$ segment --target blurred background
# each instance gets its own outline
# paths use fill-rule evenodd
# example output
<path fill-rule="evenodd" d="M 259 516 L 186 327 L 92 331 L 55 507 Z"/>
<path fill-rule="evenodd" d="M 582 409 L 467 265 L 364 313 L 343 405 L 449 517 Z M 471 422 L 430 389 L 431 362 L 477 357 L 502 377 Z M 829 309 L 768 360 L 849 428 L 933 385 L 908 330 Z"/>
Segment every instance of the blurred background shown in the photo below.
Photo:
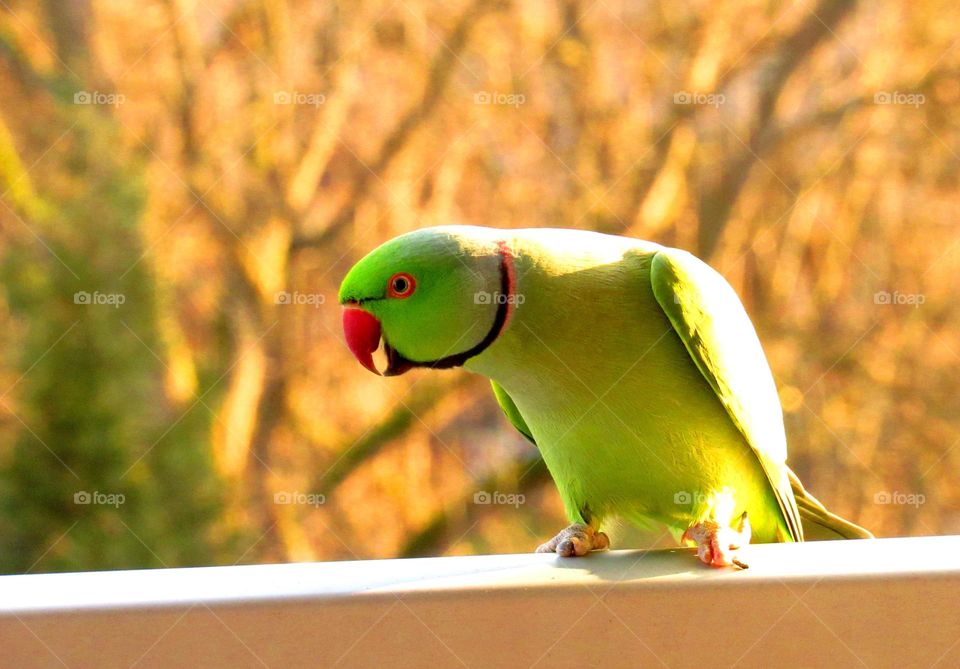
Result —
<path fill-rule="evenodd" d="M 343 345 L 335 290 L 349 266 L 375 245 L 404 231 L 435 224 L 577 227 L 645 238 L 695 251 L 729 278 L 753 316 L 780 386 L 794 470 L 829 507 L 885 536 L 960 533 L 960 396 L 960 308 L 955 297 L 960 264 L 958 165 L 960 158 L 960 6 L 955 2 L 582 1 L 320 2 L 314 0 L 5 0 L 0 20 L 0 572 L 23 572 L 529 551 L 566 524 L 558 498 L 537 453 L 503 419 L 484 379 L 459 371 L 417 371 L 389 381 L 362 370 Z M 620 546 L 648 546 L 657 537 L 629 536 Z"/>

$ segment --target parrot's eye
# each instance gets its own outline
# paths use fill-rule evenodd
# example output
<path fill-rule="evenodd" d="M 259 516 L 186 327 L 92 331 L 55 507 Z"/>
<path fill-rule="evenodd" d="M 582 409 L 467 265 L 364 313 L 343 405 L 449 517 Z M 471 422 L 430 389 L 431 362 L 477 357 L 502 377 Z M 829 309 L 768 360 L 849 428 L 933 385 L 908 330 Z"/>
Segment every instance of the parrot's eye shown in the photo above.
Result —
<path fill-rule="evenodd" d="M 415 286 L 415 280 L 410 274 L 404 273 L 398 273 L 391 277 L 388 284 L 388 293 L 390 297 L 397 298 L 407 298 L 414 292 Z"/>

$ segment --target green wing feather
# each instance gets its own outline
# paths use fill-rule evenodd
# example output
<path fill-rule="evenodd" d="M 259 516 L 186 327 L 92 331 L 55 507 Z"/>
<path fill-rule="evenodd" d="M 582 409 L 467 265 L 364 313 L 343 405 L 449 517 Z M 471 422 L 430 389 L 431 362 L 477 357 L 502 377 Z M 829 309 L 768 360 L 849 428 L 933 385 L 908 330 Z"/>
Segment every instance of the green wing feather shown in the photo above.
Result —
<path fill-rule="evenodd" d="M 792 490 L 786 461 L 787 449 L 781 406 L 772 374 L 753 326 L 734 290 L 721 275 L 691 254 L 675 249 L 663 249 L 656 253 L 651 264 L 651 281 L 654 294 L 699 369 L 758 458 L 774 491 L 793 541 L 803 541 L 803 533 L 800 515 Z"/>
<path fill-rule="evenodd" d="M 497 382 L 490 380 L 494 394 L 502 410 L 511 423 L 525 438 L 535 445 L 537 445 L 531 431 L 519 411 L 515 403 L 506 391 Z"/>

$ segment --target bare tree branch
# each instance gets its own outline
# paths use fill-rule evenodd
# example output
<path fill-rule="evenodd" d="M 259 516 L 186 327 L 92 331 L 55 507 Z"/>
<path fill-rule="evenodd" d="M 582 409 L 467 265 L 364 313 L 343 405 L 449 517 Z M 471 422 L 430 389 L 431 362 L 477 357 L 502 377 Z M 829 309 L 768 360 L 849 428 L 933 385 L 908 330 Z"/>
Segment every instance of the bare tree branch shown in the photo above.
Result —
<path fill-rule="evenodd" d="M 455 66 L 468 41 L 471 31 L 483 14 L 497 7 L 499 3 L 489 0 L 477 0 L 461 16 L 451 33 L 439 50 L 430 67 L 426 85 L 420 100 L 399 120 L 383 141 L 374 159 L 358 170 L 344 204 L 322 231 L 311 233 L 305 233 L 295 236 L 291 245 L 294 252 L 310 247 L 323 246 L 334 238 L 353 218 L 357 206 L 369 189 L 372 182 L 382 176 L 392 161 L 411 139 L 414 132 L 434 111 L 452 75 L 456 70 Z"/>
<path fill-rule="evenodd" d="M 328 495 L 362 464 L 378 453 L 391 442 L 407 433 L 418 422 L 417 417 L 429 411 L 456 390 L 463 387 L 471 381 L 470 377 L 458 374 L 449 384 L 428 384 L 424 381 L 424 386 L 406 400 L 398 404 L 393 411 L 373 428 L 363 433 L 359 438 L 350 440 L 338 450 L 339 458 L 318 477 L 310 489 Z"/>
<path fill-rule="evenodd" d="M 777 102 L 789 78 L 812 54 L 819 44 L 833 36 L 839 23 L 855 8 L 856 0 L 821 0 L 794 32 L 786 37 L 760 75 L 763 82 L 751 126 L 751 133 L 745 147 L 728 161 L 720 170 L 721 178 L 701 196 L 699 211 L 699 254 L 705 258 L 711 255 L 729 218 L 730 213 L 749 175 L 750 170 L 763 150 L 762 139 L 773 118 Z"/>

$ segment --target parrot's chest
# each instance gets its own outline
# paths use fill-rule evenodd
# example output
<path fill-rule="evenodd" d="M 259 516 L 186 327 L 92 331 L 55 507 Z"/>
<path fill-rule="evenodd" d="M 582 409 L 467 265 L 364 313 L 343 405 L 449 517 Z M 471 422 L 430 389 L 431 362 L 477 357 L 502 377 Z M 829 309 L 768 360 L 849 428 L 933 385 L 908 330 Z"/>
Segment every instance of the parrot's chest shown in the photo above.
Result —
<path fill-rule="evenodd" d="M 527 299 L 517 310 L 507 331 L 486 354 L 471 362 L 470 368 L 495 380 L 512 398 L 535 440 L 568 508 L 636 510 L 666 519 L 677 513 L 676 495 L 720 487 L 740 475 L 742 456 L 750 451 L 718 398 L 697 367 L 651 291 L 645 261 L 637 260 L 634 265 L 624 264 L 546 279 L 532 271 L 524 289 Z"/>
<path fill-rule="evenodd" d="M 578 352 L 559 345 L 541 354 L 526 356 L 522 371 L 497 379 L 510 394 L 530 428 L 563 497 L 578 505 L 609 509 L 638 508 L 657 516 L 668 516 L 678 510 L 674 500 L 678 493 L 703 489 L 728 476 L 726 450 L 744 451 L 743 440 L 718 400 L 687 355 L 682 343 L 671 333 L 662 333 L 645 346 L 636 347 L 633 356 L 623 356 L 619 342 L 597 336 Z"/>

